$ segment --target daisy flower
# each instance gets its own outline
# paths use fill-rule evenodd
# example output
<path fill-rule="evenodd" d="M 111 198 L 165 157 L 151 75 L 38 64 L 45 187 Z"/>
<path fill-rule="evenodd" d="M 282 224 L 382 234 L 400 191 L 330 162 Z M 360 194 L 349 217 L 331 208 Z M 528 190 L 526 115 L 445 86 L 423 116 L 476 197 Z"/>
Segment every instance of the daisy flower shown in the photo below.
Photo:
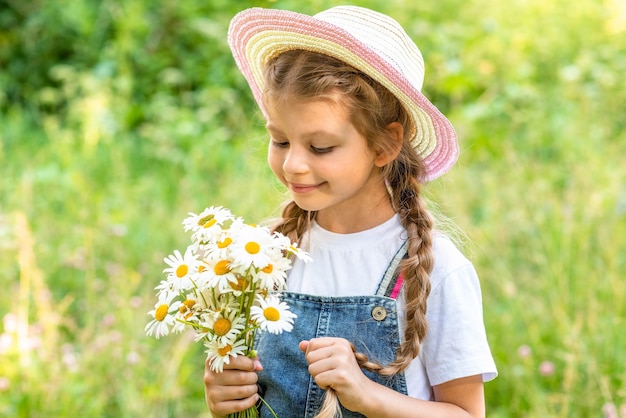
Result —
<path fill-rule="evenodd" d="M 250 311 L 251 315 L 251 319 L 257 323 L 263 331 L 267 331 L 274 334 L 279 334 L 284 331 L 289 332 L 292 330 L 294 320 L 297 316 L 289 310 L 289 306 L 285 302 L 281 302 L 277 295 L 269 295 L 265 298 L 258 296 L 257 300 L 260 306 L 252 306 Z"/>
<path fill-rule="evenodd" d="M 161 280 L 160 284 L 155 287 L 155 290 L 159 290 L 157 294 L 158 298 L 164 297 L 168 297 L 170 295 L 175 296 L 177 292 L 176 291 L 174 287 L 174 284 L 167 280 Z"/>
<path fill-rule="evenodd" d="M 154 334 L 157 339 L 169 333 L 169 328 L 174 325 L 176 320 L 173 314 L 179 309 L 182 302 L 173 300 L 177 294 L 169 294 L 165 292 L 160 294 L 154 309 L 147 313 L 152 316 L 154 319 L 147 324 L 145 328 L 146 333 L 149 337 Z"/>
<path fill-rule="evenodd" d="M 212 206 L 197 214 L 189 213 L 189 217 L 182 221 L 185 231 L 192 231 L 192 238 L 196 241 L 212 241 L 214 236 L 222 231 L 222 227 L 227 221 L 231 221 L 235 219 L 234 215 L 227 209 L 220 206 L 216 207 Z"/>
<path fill-rule="evenodd" d="M 230 229 L 215 235 L 213 244 L 209 246 L 203 246 L 202 250 L 203 249 L 205 256 L 212 258 L 229 258 L 232 247 L 233 240 L 232 236 L 232 232 Z"/>
<path fill-rule="evenodd" d="M 187 327 L 189 323 L 193 323 L 198 321 L 198 316 L 200 312 L 200 306 L 197 301 L 194 295 L 187 295 L 186 299 L 179 305 L 178 311 L 175 315 L 176 322 L 172 328 L 172 332 L 177 333 L 182 332 Z"/>
<path fill-rule="evenodd" d="M 313 260 L 312 259 L 308 253 L 302 249 L 298 247 L 299 246 L 295 243 L 290 243 L 286 249 L 288 252 L 294 255 L 299 259 L 305 262 L 309 262 Z"/>
<path fill-rule="evenodd" d="M 244 355 L 246 348 L 244 340 L 238 340 L 230 344 L 221 344 L 217 342 L 210 342 L 206 344 L 207 349 L 206 353 L 211 365 L 211 370 L 219 373 L 223 371 L 224 364 L 229 364 L 230 360 L 230 357 L 236 357 L 239 355 Z"/>
<path fill-rule="evenodd" d="M 259 288 L 264 289 L 279 291 L 284 289 L 286 285 L 287 270 L 291 269 L 291 260 L 282 256 L 282 253 L 277 251 L 269 263 L 264 267 L 259 270 L 256 274 L 257 279 L 259 284 Z"/>
<path fill-rule="evenodd" d="M 237 309 L 230 311 L 222 311 L 221 315 L 215 320 L 211 327 L 212 331 L 212 336 L 207 338 L 214 340 L 221 344 L 233 344 L 246 325 L 246 318 L 238 315 Z"/>
<path fill-rule="evenodd" d="M 193 252 L 193 247 L 189 246 L 186 250 L 184 256 L 177 250 L 174 250 L 174 253 L 165 258 L 164 261 L 169 267 L 164 269 L 163 272 L 167 274 L 167 279 L 172 285 L 173 290 L 177 292 L 183 290 L 189 290 L 194 286 L 191 275 L 197 271 L 198 260 L 196 258 Z"/>
<path fill-rule="evenodd" d="M 228 291 L 231 283 L 237 283 L 237 273 L 233 269 L 232 260 L 228 259 L 206 259 L 202 261 L 205 267 L 198 277 L 198 285 L 202 288 L 216 288 L 221 293 Z"/>
<path fill-rule="evenodd" d="M 246 270 L 253 266 L 257 268 L 263 268 L 272 261 L 270 256 L 276 249 L 276 243 L 267 228 L 245 225 L 234 234 L 231 255 L 235 261 L 234 265 Z"/>

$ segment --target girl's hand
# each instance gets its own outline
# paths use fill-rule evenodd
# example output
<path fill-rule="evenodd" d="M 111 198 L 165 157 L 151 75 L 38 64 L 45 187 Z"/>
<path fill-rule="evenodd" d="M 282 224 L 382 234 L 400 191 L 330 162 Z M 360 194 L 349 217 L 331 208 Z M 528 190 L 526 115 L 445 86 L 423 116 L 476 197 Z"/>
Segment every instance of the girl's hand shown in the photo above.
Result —
<path fill-rule="evenodd" d="M 300 342 L 299 347 L 304 353 L 309 366 L 308 370 L 313 377 L 318 386 L 325 390 L 331 388 L 335 391 L 342 405 L 352 411 L 356 411 L 365 404 L 363 397 L 370 393 L 370 387 L 375 384 L 363 373 L 358 364 L 350 344 L 346 339 L 325 337 Z"/>
<path fill-rule="evenodd" d="M 226 417 L 228 414 L 245 410 L 255 405 L 259 398 L 257 384 L 258 377 L 256 372 L 262 370 L 262 366 L 258 359 L 251 359 L 244 356 L 239 356 L 230 359 L 230 364 L 225 364 L 223 372 L 217 373 L 210 369 L 210 363 L 208 359 L 205 364 L 204 382 L 205 384 L 205 399 L 208 407 L 211 413 L 214 418 Z"/>

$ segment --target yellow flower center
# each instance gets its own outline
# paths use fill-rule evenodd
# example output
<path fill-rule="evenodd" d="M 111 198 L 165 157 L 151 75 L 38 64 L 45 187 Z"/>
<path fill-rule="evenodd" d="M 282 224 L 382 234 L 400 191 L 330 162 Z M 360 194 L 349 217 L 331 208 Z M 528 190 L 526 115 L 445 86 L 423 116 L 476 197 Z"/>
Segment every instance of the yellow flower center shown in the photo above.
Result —
<path fill-rule="evenodd" d="M 224 336 L 225 335 L 230 331 L 231 327 L 231 323 L 228 319 L 224 318 L 219 318 L 215 323 L 213 328 L 216 335 L 220 336 Z"/>
<path fill-rule="evenodd" d="M 240 277 L 237 277 L 237 282 L 235 283 L 231 282 L 230 285 L 233 290 L 239 291 L 243 290 L 243 289 L 245 282 L 244 278 Z"/>
<path fill-rule="evenodd" d="M 186 264 L 182 264 L 177 267 L 176 272 L 175 272 L 177 277 L 180 278 L 184 277 L 188 272 L 188 267 Z"/>
<path fill-rule="evenodd" d="M 198 273 L 202 273 L 205 269 L 206 271 L 206 266 L 202 265 L 199 265 L 197 269 Z"/>
<path fill-rule="evenodd" d="M 155 315 L 155 319 L 158 321 L 163 321 L 167 315 L 169 310 L 169 305 L 165 304 L 162 304 L 156 308 Z"/>
<path fill-rule="evenodd" d="M 248 242 L 245 246 L 245 250 L 250 254 L 257 254 L 260 250 L 260 246 L 257 242 L 251 241 L 252 242 Z"/>
<path fill-rule="evenodd" d="M 268 274 L 272 273 L 273 269 L 273 265 L 272 264 L 268 264 L 268 265 L 264 267 L 261 271 L 267 274 Z"/>
<path fill-rule="evenodd" d="M 224 240 L 217 243 L 218 248 L 222 249 L 227 247 L 228 246 L 233 242 L 231 238 L 229 237 L 228 237 L 224 239 Z"/>
<path fill-rule="evenodd" d="M 223 357 L 230 353 L 230 352 L 232 348 L 231 346 L 227 344 L 227 345 L 222 348 L 219 348 L 217 351 L 219 355 Z"/>
<path fill-rule="evenodd" d="M 270 321 L 278 321 L 280 318 L 280 312 L 274 307 L 268 307 L 264 309 L 263 313 L 265 318 Z"/>
<path fill-rule="evenodd" d="M 228 260 L 219 260 L 214 267 L 214 271 L 216 275 L 222 275 L 226 274 L 231 271 L 230 270 L 229 264 L 230 264 Z"/>
<path fill-rule="evenodd" d="M 182 305 L 181 304 L 179 309 L 178 307 L 178 312 L 183 313 L 184 313 L 190 310 L 196 303 L 196 301 L 192 299 L 186 299 L 188 300 L 184 301 Z"/>
<path fill-rule="evenodd" d="M 210 214 L 198 220 L 198 225 L 204 227 L 204 228 L 208 228 L 212 226 L 217 222 L 214 216 L 215 215 Z"/>

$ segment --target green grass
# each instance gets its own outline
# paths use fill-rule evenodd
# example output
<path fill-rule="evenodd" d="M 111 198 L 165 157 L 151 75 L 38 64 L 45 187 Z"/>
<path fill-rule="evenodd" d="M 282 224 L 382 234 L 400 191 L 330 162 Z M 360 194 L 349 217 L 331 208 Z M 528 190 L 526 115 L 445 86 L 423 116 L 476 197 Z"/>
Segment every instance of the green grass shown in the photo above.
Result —
<path fill-rule="evenodd" d="M 319 0 L 300 7 L 295 1 L 241 3 L 215 2 L 202 6 L 138 1 L 128 5 L 83 0 L 63 10 L 42 1 L 27 11 L 16 3 L 0 9 L 0 21 L 8 29 L 0 35 L 0 311 L 0 415 L 22 417 L 157 417 L 208 416 L 203 400 L 203 349 L 182 336 L 153 340 L 143 334 L 167 253 L 187 244 L 180 223 L 187 214 L 211 205 L 223 205 L 252 222 L 274 216 L 284 195 L 265 164 L 265 135 L 242 77 L 237 73 L 224 40 L 228 19 L 238 8 L 261 4 L 314 12 L 335 3 Z M 605 405 L 626 406 L 626 165 L 626 126 L 623 111 L 626 95 L 621 78 L 626 69 L 626 12 L 619 2 L 583 0 L 574 8 L 565 0 L 516 2 L 482 1 L 403 2 L 360 2 L 395 15 L 419 41 L 428 62 L 425 90 L 451 119 L 460 134 L 461 158 L 452 172 L 427 187 L 428 196 L 469 236 L 464 249 L 476 264 L 482 282 L 485 322 L 500 376 L 485 386 L 489 417 L 602 417 Z M 43 39 L 40 43 L 20 42 L 35 36 Z"/>

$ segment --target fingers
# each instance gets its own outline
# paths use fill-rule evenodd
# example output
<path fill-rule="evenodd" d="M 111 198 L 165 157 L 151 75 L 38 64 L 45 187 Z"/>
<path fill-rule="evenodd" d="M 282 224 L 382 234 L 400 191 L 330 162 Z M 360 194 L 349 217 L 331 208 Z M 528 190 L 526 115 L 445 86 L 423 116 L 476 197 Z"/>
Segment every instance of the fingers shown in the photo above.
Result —
<path fill-rule="evenodd" d="M 255 392 L 252 396 L 240 399 L 228 400 L 215 400 L 210 398 L 207 393 L 206 399 L 207 405 L 213 418 L 217 418 L 226 417 L 231 414 L 245 410 L 255 406 L 259 399 L 259 395 Z"/>
<path fill-rule="evenodd" d="M 231 413 L 241 411 L 251 407 L 255 405 L 259 398 L 257 393 L 258 389 L 257 385 L 258 377 L 256 371 L 262 370 L 262 366 L 258 359 L 251 359 L 244 356 L 239 356 L 231 359 L 230 364 L 224 366 L 223 372 L 217 373 L 210 369 L 210 361 L 205 362 L 205 372 L 204 376 L 205 390 L 205 398 L 207 405 L 215 418 L 225 416 Z"/>
<path fill-rule="evenodd" d="M 308 341 L 304 341 L 300 342 L 300 349 L 305 353 L 306 359 L 309 364 L 333 356 L 333 357 L 352 358 L 354 357 L 354 353 L 352 347 L 348 341 L 342 338 L 336 338 L 327 337 L 323 338 L 315 338 Z"/>
<path fill-rule="evenodd" d="M 318 385 L 324 389 L 340 384 L 343 385 L 345 381 L 350 379 L 357 372 L 362 374 L 355 359 L 353 350 L 347 340 L 340 338 L 316 338 L 309 341 L 302 341 L 299 348 L 304 351 L 306 360 L 309 365 L 308 370 L 315 380 Z"/>
<path fill-rule="evenodd" d="M 239 356 L 230 358 L 229 364 L 224 364 L 224 370 L 234 370 L 251 371 L 255 371 L 258 366 L 262 369 L 261 362 L 257 359 L 259 358 L 251 359 L 245 356 Z M 205 370 L 210 370 L 211 360 L 207 358 L 205 362 Z"/>

